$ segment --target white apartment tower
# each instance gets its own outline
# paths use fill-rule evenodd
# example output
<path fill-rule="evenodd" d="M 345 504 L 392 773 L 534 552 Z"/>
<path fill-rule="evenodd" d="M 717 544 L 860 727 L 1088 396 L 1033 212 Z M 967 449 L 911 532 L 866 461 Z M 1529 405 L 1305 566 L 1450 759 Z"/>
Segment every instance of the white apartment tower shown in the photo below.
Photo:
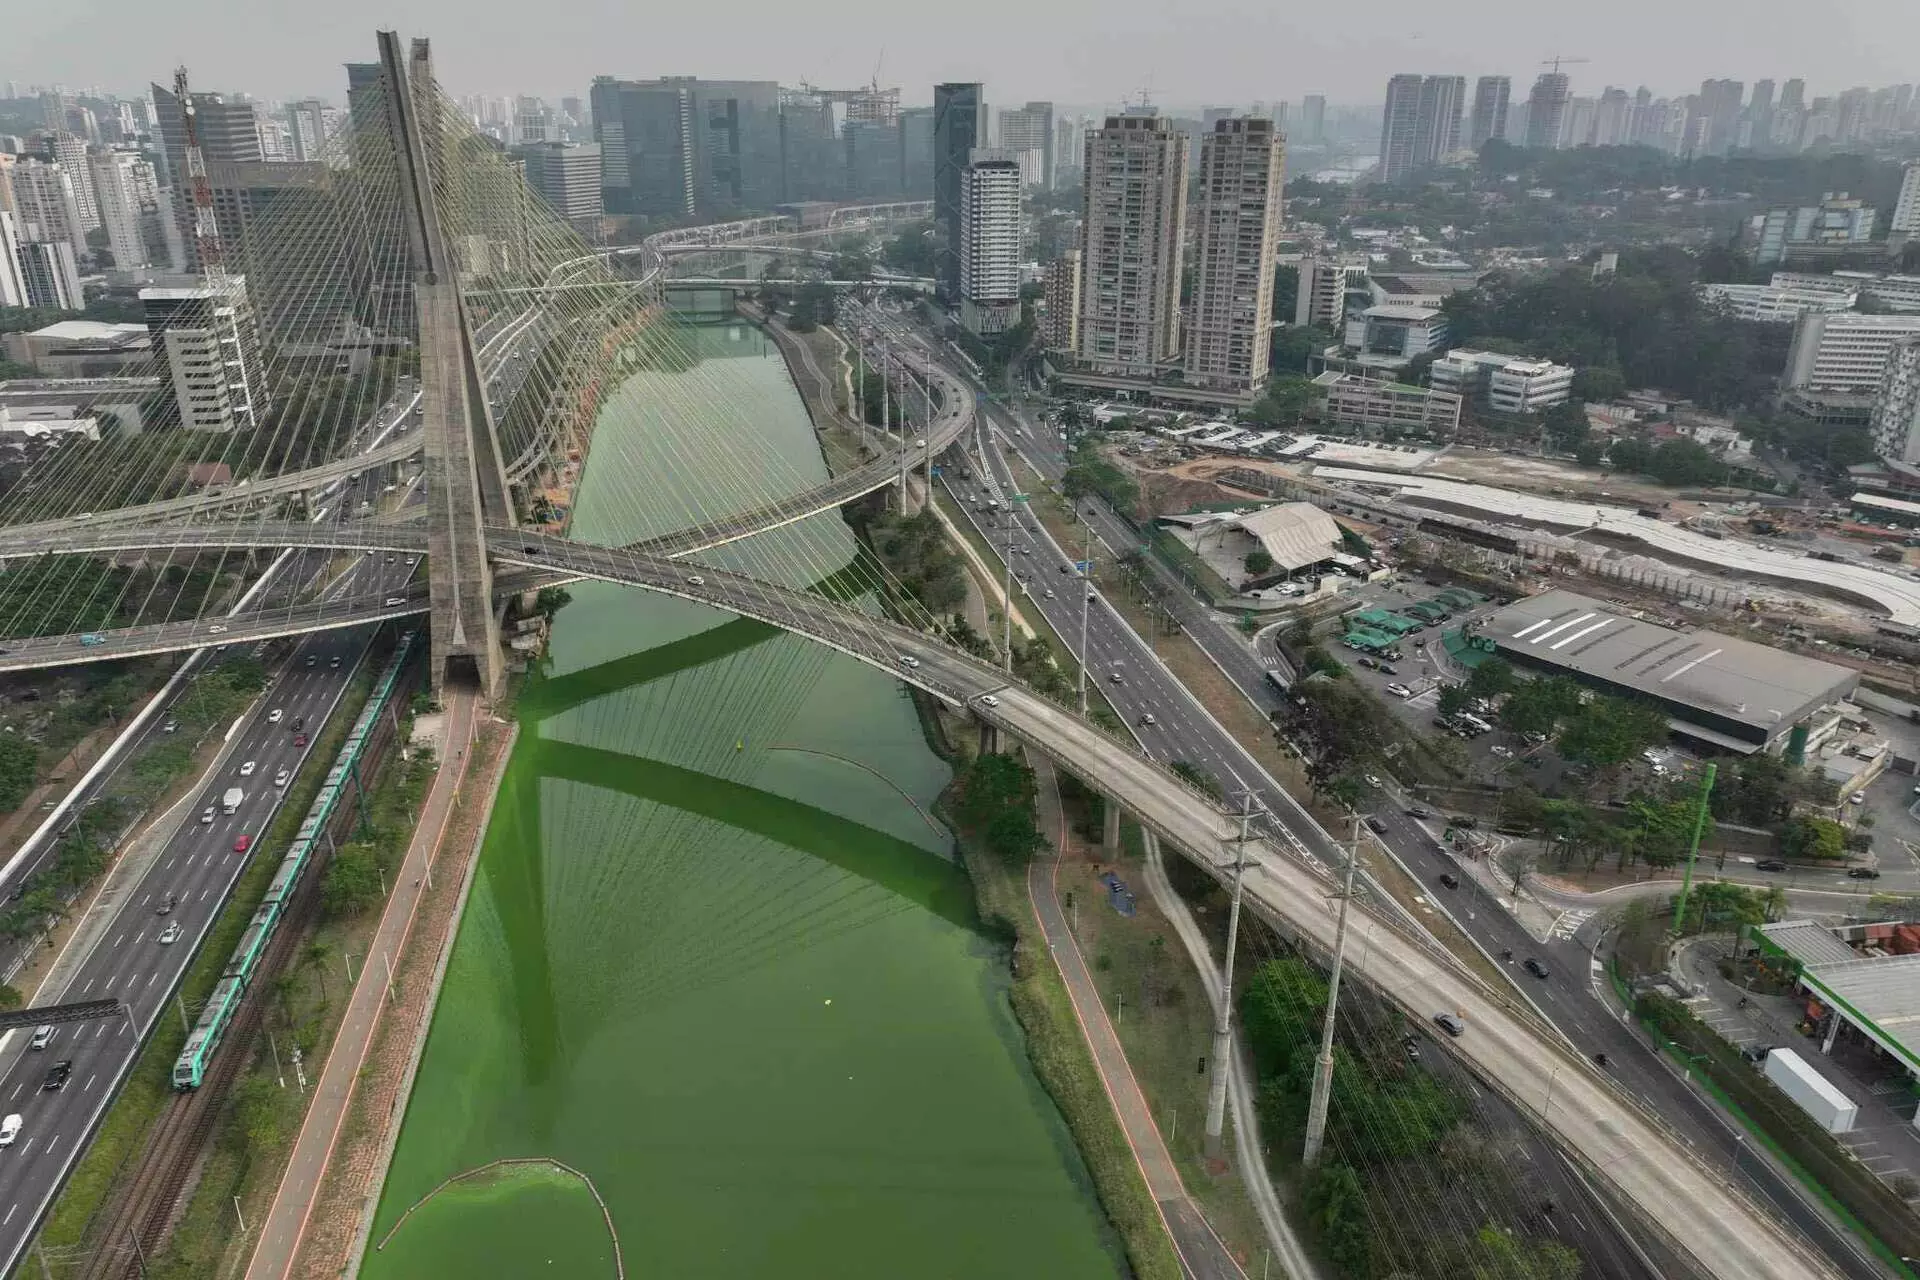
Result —
<path fill-rule="evenodd" d="M 140 168 L 144 163 L 137 154 L 120 151 L 95 153 L 90 159 L 92 183 L 102 224 L 106 233 L 114 268 L 124 272 L 140 271 L 152 266 L 142 232 L 143 195 Z"/>
<path fill-rule="evenodd" d="M 29 306 L 57 310 L 78 311 L 84 309 L 85 302 L 71 246 L 63 241 L 49 242 L 24 242 L 17 247 L 15 256 Z"/>
<path fill-rule="evenodd" d="M 0 307 L 28 307 L 26 287 L 20 268 L 19 249 L 22 242 L 13 213 L 0 207 Z"/>
<path fill-rule="evenodd" d="M 1052 189 L 1055 184 L 1056 154 L 1053 104 L 1049 102 L 1028 102 L 1023 108 L 999 110 L 996 147 L 1012 154 L 1019 164 L 1024 185 Z"/>
<path fill-rule="evenodd" d="M 976 148 L 962 176 L 960 270 L 961 319 L 963 326 L 976 335 L 998 334 L 1018 323 L 1020 316 L 1020 266 L 1023 223 L 1022 200 L 1024 181 L 1021 162 L 1009 150 Z"/>
<path fill-rule="evenodd" d="M 1085 142 L 1083 248 L 1079 334 L 1079 359 L 1096 372 L 1147 379 L 1164 370 L 1180 353 L 1179 309 L 1185 234 L 1188 154 L 1187 138 L 1149 107 L 1106 117 L 1102 127 L 1088 132 Z"/>
<path fill-rule="evenodd" d="M 21 238 L 30 241 L 60 241 L 69 245 L 76 259 L 87 254 L 86 230 L 79 211 L 71 177 L 63 166 L 36 160 L 26 160 L 12 166 L 11 182 Z"/>
<path fill-rule="evenodd" d="M 1187 328 L 1185 372 L 1189 384 L 1251 395 L 1263 387 L 1268 373 L 1275 258 L 1281 221 L 1285 142 L 1271 118 L 1244 116 L 1218 120 L 1201 141 L 1196 280 L 1192 313 Z"/>
<path fill-rule="evenodd" d="M 1891 223 L 1891 233 L 1895 236 L 1920 238 L 1920 161 L 1909 161 L 1905 167 L 1900 192 L 1897 199 Z"/>
<path fill-rule="evenodd" d="M 50 141 L 51 158 L 67 172 L 73 188 L 75 204 L 82 227 L 88 231 L 101 225 L 88 162 L 88 145 L 86 139 L 70 133 L 54 134 Z M 76 246 L 76 254 L 85 246 Z"/>
<path fill-rule="evenodd" d="M 1875 397 L 1870 424 L 1875 453 L 1885 461 L 1912 465 L 1920 462 L 1920 337 L 1896 342 L 1891 349 L 1881 385 Z"/>
<path fill-rule="evenodd" d="M 139 291 L 156 349 L 164 351 L 180 428 L 221 433 L 256 428 L 269 407 L 256 322 L 243 275 L 230 275 L 188 288 L 150 288 Z"/>

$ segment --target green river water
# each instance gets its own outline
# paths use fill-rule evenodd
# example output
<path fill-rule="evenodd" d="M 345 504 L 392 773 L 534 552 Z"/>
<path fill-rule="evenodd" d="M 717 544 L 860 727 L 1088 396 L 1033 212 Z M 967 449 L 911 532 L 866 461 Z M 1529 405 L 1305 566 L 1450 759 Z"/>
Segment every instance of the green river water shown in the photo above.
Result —
<path fill-rule="evenodd" d="M 948 835 L 924 815 L 948 778 L 896 681 L 818 646 L 684 602 L 587 583 L 557 617 L 547 671 L 521 697 L 521 732 L 480 862 L 371 1236 L 380 1243 L 407 1209 L 450 1177 L 504 1158 L 550 1158 L 591 1179 L 611 1214 L 629 1277 L 1114 1277 L 1125 1269 L 1060 1117 L 1032 1074 L 1004 994 L 1004 954 L 980 932 Z M 620 542 L 685 522 L 656 476 L 696 456 L 754 462 L 738 482 L 764 497 L 825 475 L 805 413 L 775 349 L 752 327 L 730 323 L 678 326 L 677 344 L 696 358 L 631 373 L 605 409 L 574 517 L 576 538 Z M 613 1250 L 599 1204 L 577 1176 L 537 1163 L 461 1180 L 426 1201 L 361 1266 L 366 1277 L 612 1277 Z M 846 563 L 856 543 L 835 514 L 715 554 L 712 559 L 799 579 L 801 550 L 811 565 Z"/>

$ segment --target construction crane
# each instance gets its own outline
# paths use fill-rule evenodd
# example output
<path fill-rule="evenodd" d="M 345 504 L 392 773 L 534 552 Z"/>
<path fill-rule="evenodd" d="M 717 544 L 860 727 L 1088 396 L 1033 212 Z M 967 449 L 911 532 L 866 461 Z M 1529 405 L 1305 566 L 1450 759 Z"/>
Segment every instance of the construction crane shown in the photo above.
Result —
<path fill-rule="evenodd" d="M 184 65 L 175 69 L 174 92 L 182 110 L 185 166 L 193 203 L 195 247 L 202 274 L 210 280 L 225 278 L 225 266 L 214 209 L 210 183 L 199 138 L 196 108 L 189 90 L 187 69 Z"/>
<path fill-rule="evenodd" d="M 1587 63 L 1590 59 L 1583 57 L 1565 57 L 1556 55 L 1549 59 L 1543 60 L 1539 65 L 1551 65 L 1554 74 L 1558 74 L 1562 64 L 1574 64 Z"/>

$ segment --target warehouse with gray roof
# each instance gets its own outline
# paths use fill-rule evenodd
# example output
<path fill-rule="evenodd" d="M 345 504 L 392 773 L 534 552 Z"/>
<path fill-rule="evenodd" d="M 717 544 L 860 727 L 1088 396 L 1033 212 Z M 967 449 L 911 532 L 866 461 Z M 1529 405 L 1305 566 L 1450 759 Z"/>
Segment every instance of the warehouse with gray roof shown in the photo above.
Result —
<path fill-rule="evenodd" d="M 1823 706 L 1843 699 L 1859 684 L 1857 671 L 1711 631 L 1678 630 L 1623 614 L 1603 603 L 1571 592 L 1555 590 L 1519 601 L 1491 616 L 1478 633 L 1517 668 L 1568 676 L 1602 692 L 1650 701 L 1664 710 L 1675 733 L 1711 748 L 1745 754 L 1780 747 L 1793 728 Z"/>

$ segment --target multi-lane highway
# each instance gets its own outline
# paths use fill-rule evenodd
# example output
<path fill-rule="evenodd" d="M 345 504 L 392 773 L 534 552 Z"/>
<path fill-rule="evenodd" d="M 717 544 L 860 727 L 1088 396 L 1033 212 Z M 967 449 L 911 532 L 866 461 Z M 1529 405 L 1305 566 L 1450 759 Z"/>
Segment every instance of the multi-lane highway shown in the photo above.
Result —
<path fill-rule="evenodd" d="M 1718 1159 L 1761 1200 L 1794 1224 L 1846 1275 L 1882 1275 L 1859 1242 L 1806 1200 L 1798 1183 L 1754 1156 L 1749 1143 L 1599 997 L 1589 947 L 1574 936 L 1537 942 L 1472 877 L 1459 877 L 1461 890 L 1448 890 L 1438 880 L 1451 861 L 1428 831 L 1383 794 L 1376 810 L 1389 830 L 1381 838 L 1489 955 L 1540 956 L 1554 976 L 1542 983 L 1515 970 L 1529 1000 L 1584 1053 L 1607 1053 L 1612 1073 L 1626 1090 L 1653 1106 L 1686 1142 Z M 1152 653 L 1149 645 L 1097 593 L 1087 619 L 1089 667 L 1118 711 L 1130 722 L 1150 758 L 1185 759 L 1208 771 L 1230 788 L 1249 788 L 1272 815 L 1278 839 L 1330 862 L 1338 862 L 1326 836 Z M 1160 596 L 1183 627 L 1251 701 L 1268 712 L 1281 704 L 1258 657 L 1152 556 L 1147 559 L 1162 588 Z M 1083 553 L 1055 545 L 1044 525 L 1029 515 L 1017 533 L 1015 568 L 1030 575 L 1032 600 L 1070 647 L 1078 647 L 1081 598 L 1076 579 L 1059 571 Z M 982 420 L 1002 442 L 1017 449 L 1051 483 L 1057 483 L 1066 463 L 1059 437 L 1028 415 L 996 401 L 976 382 Z M 1096 555 L 1109 558 L 1138 544 L 1138 535 L 1102 504 L 1080 503 L 1096 534 Z M 983 483 L 1010 491 L 1014 483 L 998 448 L 975 457 L 976 481 L 953 486 L 961 493 L 980 493 Z M 1000 555 L 1007 541 L 1005 526 L 989 524 L 982 534 Z M 919 339 L 896 325 L 905 340 Z M 1151 713 L 1154 726 L 1138 723 Z"/>

